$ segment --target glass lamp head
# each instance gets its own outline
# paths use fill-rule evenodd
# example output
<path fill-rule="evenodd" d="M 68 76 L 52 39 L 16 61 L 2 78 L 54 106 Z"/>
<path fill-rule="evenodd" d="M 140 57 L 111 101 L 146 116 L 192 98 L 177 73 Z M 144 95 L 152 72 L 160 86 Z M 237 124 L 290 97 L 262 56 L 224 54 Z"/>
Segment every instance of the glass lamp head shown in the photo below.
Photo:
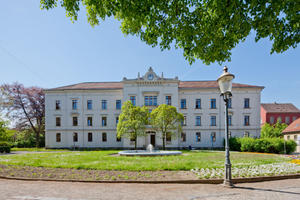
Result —
<path fill-rule="evenodd" d="M 221 93 L 222 94 L 231 93 L 232 89 L 232 80 L 233 80 L 235 76 L 234 75 L 229 73 L 228 70 L 229 69 L 225 66 L 223 70 L 224 70 L 222 75 L 217 79 L 217 83 L 218 82 Z"/>

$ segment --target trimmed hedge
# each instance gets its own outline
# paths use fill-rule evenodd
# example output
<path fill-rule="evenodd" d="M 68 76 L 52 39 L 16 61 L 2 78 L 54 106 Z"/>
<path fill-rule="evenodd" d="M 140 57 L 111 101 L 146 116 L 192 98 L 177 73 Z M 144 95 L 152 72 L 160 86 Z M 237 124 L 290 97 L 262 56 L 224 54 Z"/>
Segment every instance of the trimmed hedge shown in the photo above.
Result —
<path fill-rule="evenodd" d="M 11 149 L 11 145 L 9 143 L 5 142 L 0 142 L 0 153 L 5 153 L 3 152 L 10 153 Z"/>
<path fill-rule="evenodd" d="M 285 153 L 285 149 L 287 154 L 289 154 L 295 151 L 297 145 L 295 141 L 291 140 L 285 141 L 284 139 L 278 138 L 254 138 L 248 137 L 238 138 L 234 137 L 229 139 L 230 150 L 234 151 L 251 152 L 272 153 L 281 154 Z"/>

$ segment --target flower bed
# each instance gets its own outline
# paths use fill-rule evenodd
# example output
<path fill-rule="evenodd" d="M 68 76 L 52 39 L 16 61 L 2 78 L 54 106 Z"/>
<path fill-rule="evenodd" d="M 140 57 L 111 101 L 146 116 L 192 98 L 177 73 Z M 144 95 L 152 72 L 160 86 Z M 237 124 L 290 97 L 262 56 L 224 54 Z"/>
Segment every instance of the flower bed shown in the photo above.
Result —
<path fill-rule="evenodd" d="M 300 165 L 299 165 L 292 163 L 278 163 L 276 164 L 268 164 L 256 166 L 245 167 L 241 168 L 233 167 L 232 170 L 232 177 L 236 178 L 245 177 L 255 177 L 266 176 L 283 175 L 300 173 Z M 192 169 L 191 171 L 195 173 L 200 179 L 219 178 L 223 178 L 224 176 L 224 168 L 212 169 L 205 169 L 201 168 L 203 169 Z"/>

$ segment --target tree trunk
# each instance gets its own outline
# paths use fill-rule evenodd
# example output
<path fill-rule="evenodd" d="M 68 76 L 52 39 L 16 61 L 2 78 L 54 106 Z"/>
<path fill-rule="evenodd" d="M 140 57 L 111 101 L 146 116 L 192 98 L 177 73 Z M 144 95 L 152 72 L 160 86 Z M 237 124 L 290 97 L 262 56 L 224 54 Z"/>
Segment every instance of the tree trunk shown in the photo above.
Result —
<path fill-rule="evenodd" d="M 163 136 L 163 150 L 165 150 L 165 136 Z"/>
<path fill-rule="evenodd" d="M 38 132 L 36 132 L 36 148 L 39 148 L 40 146 L 40 133 Z"/>
<path fill-rule="evenodd" d="M 135 150 L 137 150 L 137 137 L 135 137 Z"/>

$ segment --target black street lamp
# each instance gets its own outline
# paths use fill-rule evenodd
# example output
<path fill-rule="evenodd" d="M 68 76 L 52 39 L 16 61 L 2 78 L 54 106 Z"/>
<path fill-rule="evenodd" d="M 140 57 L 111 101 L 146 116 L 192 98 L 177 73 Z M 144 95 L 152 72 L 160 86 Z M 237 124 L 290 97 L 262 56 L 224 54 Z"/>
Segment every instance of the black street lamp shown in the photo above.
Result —
<path fill-rule="evenodd" d="M 232 80 L 234 79 L 234 75 L 229 73 L 227 67 L 225 66 L 223 70 L 224 70 L 223 74 L 219 77 L 217 81 L 221 92 L 221 96 L 223 96 L 223 99 L 225 103 L 225 171 L 224 182 L 224 186 L 231 187 L 233 187 L 231 169 L 230 155 L 229 148 L 228 126 L 228 103 L 229 99 L 232 95 L 231 91 L 232 89 Z"/>

